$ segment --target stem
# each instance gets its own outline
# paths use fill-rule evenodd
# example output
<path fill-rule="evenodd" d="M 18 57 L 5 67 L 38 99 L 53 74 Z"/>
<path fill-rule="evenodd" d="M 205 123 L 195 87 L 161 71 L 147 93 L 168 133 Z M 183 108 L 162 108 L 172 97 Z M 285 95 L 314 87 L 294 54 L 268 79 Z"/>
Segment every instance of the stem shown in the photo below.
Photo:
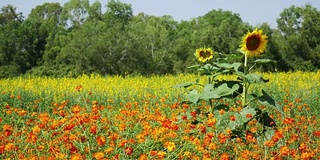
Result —
<path fill-rule="evenodd" d="M 245 77 L 243 80 L 243 106 L 244 108 L 246 104 L 247 92 L 247 80 Z M 244 75 L 247 75 L 248 70 L 247 61 L 247 54 L 245 54 L 244 67 Z"/>

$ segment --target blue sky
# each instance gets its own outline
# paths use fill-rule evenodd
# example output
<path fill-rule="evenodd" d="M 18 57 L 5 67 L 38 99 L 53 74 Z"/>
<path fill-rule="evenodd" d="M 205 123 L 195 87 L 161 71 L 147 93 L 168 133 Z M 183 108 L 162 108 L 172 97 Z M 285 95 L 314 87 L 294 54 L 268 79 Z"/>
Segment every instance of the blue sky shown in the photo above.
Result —
<path fill-rule="evenodd" d="M 171 15 L 174 19 L 178 21 L 183 20 L 189 20 L 198 16 L 202 16 L 213 9 L 219 9 L 231 11 L 234 13 L 238 13 L 244 22 L 247 22 L 253 26 L 266 22 L 273 27 L 273 28 L 277 26 L 276 19 L 279 18 L 279 14 L 283 11 L 284 8 L 288 8 L 292 5 L 298 6 L 302 6 L 308 3 L 319 10 L 320 10 L 320 0 L 148 0 L 144 1 L 140 0 L 120 0 L 121 2 L 128 3 L 132 4 L 132 8 L 135 15 L 141 12 L 143 12 L 149 15 L 161 16 L 164 15 Z M 30 13 L 31 9 L 46 2 L 59 2 L 61 6 L 69 0 L 1 0 L 0 5 L 1 7 L 10 4 L 16 7 L 18 12 L 22 12 L 26 16 Z M 103 5 L 103 10 L 105 5 L 107 2 L 107 0 L 99 0 Z M 91 4 L 96 0 L 90 0 Z"/>

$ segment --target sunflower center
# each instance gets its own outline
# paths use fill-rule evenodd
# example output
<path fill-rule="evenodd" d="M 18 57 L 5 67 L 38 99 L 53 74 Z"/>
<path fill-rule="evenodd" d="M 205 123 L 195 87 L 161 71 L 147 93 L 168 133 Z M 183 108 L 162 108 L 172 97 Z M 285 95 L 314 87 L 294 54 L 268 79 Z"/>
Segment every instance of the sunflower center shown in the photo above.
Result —
<path fill-rule="evenodd" d="M 200 51 L 199 55 L 200 53 L 200 57 L 205 58 L 203 59 L 210 57 L 211 53 L 208 51 Z"/>
<path fill-rule="evenodd" d="M 257 35 L 253 35 L 247 38 L 246 46 L 248 49 L 248 50 L 252 51 L 256 50 L 259 46 L 261 42 L 260 37 Z"/>

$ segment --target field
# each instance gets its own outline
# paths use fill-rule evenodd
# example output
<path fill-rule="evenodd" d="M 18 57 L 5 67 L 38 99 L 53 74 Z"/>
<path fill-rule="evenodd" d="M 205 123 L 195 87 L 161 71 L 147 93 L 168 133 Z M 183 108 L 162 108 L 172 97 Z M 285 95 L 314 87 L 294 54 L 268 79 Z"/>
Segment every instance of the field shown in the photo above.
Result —
<path fill-rule="evenodd" d="M 223 130 L 216 128 L 215 124 L 219 121 L 214 114 L 205 115 L 196 113 L 195 108 L 207 109 L 209 105 L 205 103 L 197 105 L 183 103 L 187 89 L 171 87 L 184 82 L 193 82 L 197 77 L 196 75 L 160 76 L 142 77 L 136 76 L 116 77 L 102 77 L 98 75 L 83 76 L 75 78 L 21 77 L 17 78 L 0 80 L 0 109 L 0 159 L 138 159 L 142 160 L 147 159 L 273 159 L 320 159 L 320 126 L 319 122 L 320 110 L 320 72 L 291 72 L 287 73 L 263 73 L 264 77 L 270 79 L 269 83 L 253 86 L 252 91 L 266 90 L 283 108 L 284 114 L 272 110 L 268 113 L 276 121 L 277 129 L 267 129 L 272 133 L 259 136 L 252 136 L 263 130 L 257 121 L 251 121 L 248 125 L 251 134 L 247 134 L 243 137 L 232 138 L 229 128 Z M 235 111 L 241 111 L 241 106 L 222 101 Z M 203 123 L 193 124 L 195 119 L 202 119 Z M 201 81 L 205 81 L 206 77 L 202 77 Z M 228 76 L 220 78 L 233 78 Z"/>

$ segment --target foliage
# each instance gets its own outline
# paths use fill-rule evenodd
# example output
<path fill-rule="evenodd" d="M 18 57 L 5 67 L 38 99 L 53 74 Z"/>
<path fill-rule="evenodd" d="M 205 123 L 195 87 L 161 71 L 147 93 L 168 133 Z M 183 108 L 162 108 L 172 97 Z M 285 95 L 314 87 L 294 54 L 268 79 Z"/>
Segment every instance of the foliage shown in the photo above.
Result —
<path fill-rule="evenodd" d="M 168 15 L 158 17 L 141 13 L 134 16 L 131 5 L 115 0 L 109 0 L 104 9 L 99 0 L 91 4 L 88 0 L 71 0 L 64 4 L 54 3 L 46 3 L 36 6 L 26 18 L 21 13 L 17 13 L 13 5 L 3 6 L 0 13 L 0 65 L 16 69 L 9 71 L 8 75 L 32 74 L 56 76 L 61 75 L 66 75 L 73 71 L 76 75 L 96 73 L 104 75 L 124 75 L 125 73 L 142 75 L 163 74 L 176 74 L 189 72 L 185 69 L 195 62 L 192 54 L 187 54 L 192 52 L 195 47 L 211 46 L 223 54 L 230 54 L 226 61 L 231 63 L 241 60 L 241 56 L 234 56 L 239 45 L 239 38 L 249 30 L 255 28 L 242 20 L 239 14 L 221 10 L 212 10 L 202 16 L 178 22 Z M 269 39 L 269 44 L 265 53 L 261 58 L 269 58 L 278 62 L 275 66 L 263 65 L 255 67 L 256 71 L 293 71 L 297 70 L 314 71 L 319 68 L 319 25 L 317 20 L 319 16 L 319 11 L 307 3 L 305 6 L 292 6 L 283 10 L 278 19 L 278 28 L 271 28 L 266 22 L 256 27 L 264 30 Z"/>

